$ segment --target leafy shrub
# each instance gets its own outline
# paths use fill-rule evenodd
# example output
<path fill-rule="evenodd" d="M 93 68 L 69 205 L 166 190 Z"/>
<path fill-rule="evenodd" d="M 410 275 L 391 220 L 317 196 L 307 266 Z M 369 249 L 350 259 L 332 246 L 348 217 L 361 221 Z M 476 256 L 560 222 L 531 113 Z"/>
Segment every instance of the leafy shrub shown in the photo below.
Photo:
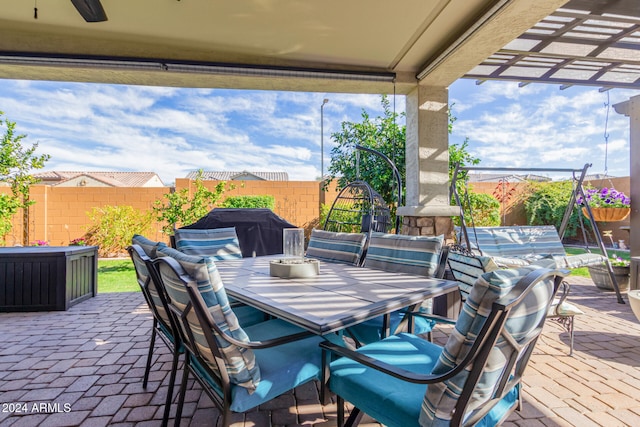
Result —
<path fill-rule="evenodd" d="M 134 234 L 147 234 L 154 218 L 151 213 L 142 212 L 130 206 L 105 206 L 101 208 L 95 208 L 88 214 L 90 219 L 93 223 L 88 229 L 85 236 L 87 245 L 95 245 L 99 246 L 99 255 L 104 257 L 113 254 L 124 254 L 127 246 L 131 244 L 131 240 Z"/>
<path fill-rule="evenodd" d="M 468 194 L 468 200 L 461 200 L 464 214 L 467 225 L 484 226 L 498 226 L 501 224 L 500 215 L 500 203 L 494 196 L 483 193 L 477 193 L 469 189 Z M 457 225 L 460 225 L 460 217 L 456 217 L 453 222 Z"/>
<path fill-rule="evenodd" d="M 242 196 L 233 196 L 227 197 L 225 201 L 222 204 L 223 207 L 228 208 L 267 208 L 273 210 L 275 207 L 275 198 L 270 195 L 246 195 Z"/>
<path fill-rule="evenodd" d="M 163 232 L 170 236 L 174 234 L 174 227 L 178 227 L 192 224 L 207 214 L 215 205 L 225 192 L 226 182 L 222 181 L 218 183 L 213 191 L 207 189 L 202 180 L 203 172 L 204 171 L 200 170 L 195 180 L 195 191 L 191 197 L 189 193 L 189 189 L 185 188 L 177 192 L 172 192 L 164 195 L 166 202 L 159 200 L 154 203 L 153 210 L 157 221 L 166 223 L 162 228 Z M 232 184 L 229 188 L 233 188 Z"/>
<path fill-rule="evenodd" d="M 553 225 L 559 230 L 573 189 L 573 183 L 570 181 L 563 181 L 559 182 L 529 183 L 529 194 L 527 194 L 524 201 L 524 205 L 527 216 L 527 221 L 529 225 Z M 580 226 L 579 211 L 574 209 L 569 221 L 565 234 L 566 237 L 573 237 L 577 236 L 577 231 Z"/>

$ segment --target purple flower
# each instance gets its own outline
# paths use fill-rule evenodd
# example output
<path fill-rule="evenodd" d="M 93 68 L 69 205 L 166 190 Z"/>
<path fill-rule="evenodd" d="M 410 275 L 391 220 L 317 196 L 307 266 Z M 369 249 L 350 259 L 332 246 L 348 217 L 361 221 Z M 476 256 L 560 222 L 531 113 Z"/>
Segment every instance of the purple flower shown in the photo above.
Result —
<path fill-rule="evenodd" d="M 577 198 L 578 203 L 584 204 L 585 200 L 591 207 L 613 207 L 626 208 L 630 207 L 630 198 L 623 193 L 618 191 L 613 188 L 608 188 L 606 187 L 599 190 L 591 188 L 586 190 L 584 200 L 581 196 Z"/>

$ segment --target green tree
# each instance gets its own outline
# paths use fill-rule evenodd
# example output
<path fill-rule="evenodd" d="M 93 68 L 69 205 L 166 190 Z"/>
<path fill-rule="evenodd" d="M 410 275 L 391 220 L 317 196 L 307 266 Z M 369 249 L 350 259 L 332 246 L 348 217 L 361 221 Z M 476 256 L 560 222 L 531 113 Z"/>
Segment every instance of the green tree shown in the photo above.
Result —
<path fill-rule="evenodd" d="M 8 184 L 11 189 L 11 195 L 1 195 L 0 200 L 0 241 L 4 242 L 5 237 L 11 229 L 11 219 L 19 209 L 24 209 L 25 213 L 23 226 L 25 231 L 23 238 L 23 244 L 28 245 L 28 223 L 27 208 L 35 202 L 29 199 L 30 187 L 39 181 L 30 172 L 35 169 L 41 169 L 50 158 L 48 154 L 36 155 L 38 144 L 34 143 L 31 147 L 23 146 L 22 141 L 27 135 L 16 133 L 15 129 L 16 123 L 2 117 L 4 113 L 0 111 L 0 128 L 4 128 L 4 132 L 0 146 L 0 181 Z"/>
<path fill-rule="evenodd" d="M 189 189 L 182 189 L 177 192 L 172 192 L 164 195 L 165 200 L 157 200 L 152 208 L 158 221 L 167 223 L 161 229 L 168 235 L 173 235 L 173 230 L 177 227 L 194 223 L 209 212 L 221 198 L 225 191 L 226 182 L 222 181 L 218 183 L 213 191 L 209 190 L 204 184 L 202 178 L 204 172 L 200 170 L 194 182 L 195 190 L 190 198 L 189 193 Z M 234 188 L 231 185 L 229 189 Z"/>
<path fill-rule="evenodd" d="M 373 154 L 364 151 L 356 150 L 355 146 L 360 145 L 380 152 L 392 160 L 399 171 L 404 184 L 405 181 L 405 153 L 406 125 L 397 125 L 397 118 L 404 117 L 404 113 L 398 114 L 393 111 L 387 96 L 383 94 L 381 101 L 384 113 L 381 117 L 371 118 L 363 108 L 361 115 L 362 123 L 342 122 L 340 131 L 331 135 L 337 145 L 331 149 L 331 162 L 328 169 L 329 175 L 327 182 L 337 179 L 339 189 L 343 188 L 351 182 L 357 180 L 363 180 L 370 184 L 384 199 L 388 204 L 393 206 L 397 200 L 396 180 L 390 167 L 385 160 Z M 359 162 L 356 161 L 356 151 L 358 151 Z"/>
<path fill-rule="evenodd" d="M 395 164 L 401 175 L 403 186 L 406 181 L 405 149 L 406 145 L 406 125 L 401 126 L 396 123 L 398 117 L 404 117 L 404 113 L 398 114 L 392 111 L 388 97 L 383 95 L 380 100 L 384 111 L 384 116 L 371 119 L 368 113 L 362 109 L 362 123 L 342 122 L 341 131 L 333 133 L 332 137 L 337 144 L 331 151 L 331 163 L 329 167 L 329 181 L 338 179 L 338 189 L 344 188 L 349 182 L 359 179 L 368 182 L 392 207 L 397 199 L 396 181 L 393 172 L 387 163 L 378 156 L 361 151 L 359 155 L 359 170 L 357 166 L 355 145 L 360 145 L 377 150 L 391 159 Z M 454 168 L 458 162 L 463 166 L 476 165 L 481 161 L 468 152 L 469 139 L 467 137 L 462 144 L 449 144 L 449 178 L 452 179 Z M 459 194 L 467 183 L 467 172 L 459 174 L 458 181 Z M 452 113 L 452 103 L 449 109 L 449 133 L 453 132 L 453 124 L 457 119 Z M 487 203 L 482 202 L 479 207 L 488 207 Z M 403 187 L 402 192 L 404 196 L 405 189 Z M 492 215 L 487 213 L 487 218 Z"/>
<path fill-rule="evenodd" d="M 469 140 L 467 136 L 461 145 L 455 144 L 450 144 L 448 149 L 449 153 L 449 179 L 452 180 L 455 167 L 458 163 L 462 166 L 470 166 L 479 164 L 481 160 L 468 153 L 468 146 Z M 460 184 L 465 185 L 468 180 L 468 171 L 460 171 L 457 178 L 457 182 Z"/>

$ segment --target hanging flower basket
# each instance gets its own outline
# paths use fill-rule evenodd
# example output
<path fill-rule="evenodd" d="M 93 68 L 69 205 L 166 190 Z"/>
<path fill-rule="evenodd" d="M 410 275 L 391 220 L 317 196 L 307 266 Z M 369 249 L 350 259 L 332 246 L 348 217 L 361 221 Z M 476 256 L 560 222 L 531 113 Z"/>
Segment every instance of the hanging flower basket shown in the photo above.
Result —
<path fill-rule="evenodd" d="M 608 222 L 621 221 L 625 219 L 629 216 L 630 212 L 630 208 L 614 207 L 592 207 L 591 209 L 595 221 L 600 222 Z M 582 210 L 585 217 L 589 218 L 588 213 L 585 207 L 583 207 Z"/>
<path fill-rule="evenodd" d="M 579 196 L 577 202 L 583 205 L 582 211 L 585 217 L 589 218 L 585 205 L 588 204 L 591 209 L 595 221 L 600 222 L 608 222 L 624 220 L 630 213 L 630 200 L 625 194 L 614 189 L 606 188 L 598 189 L 591 188 L 586 190 L 584 199 Z"/>

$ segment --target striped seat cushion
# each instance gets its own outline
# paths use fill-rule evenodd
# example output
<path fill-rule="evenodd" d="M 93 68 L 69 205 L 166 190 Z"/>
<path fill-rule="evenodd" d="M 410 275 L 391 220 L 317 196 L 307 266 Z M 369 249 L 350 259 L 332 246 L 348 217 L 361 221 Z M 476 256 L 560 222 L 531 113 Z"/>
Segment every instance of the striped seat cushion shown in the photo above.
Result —
<path fill-rule="evenodd" d="M 389 234 L 374 232 L 371 236 L 365 260 L 366 267 L 388 271 L 421 275 L 433 277 L 437 269 L 444 239 L 444 235 L 436 236 L 414 236 Z"/>
<path fill-rule="evenodd" d="M 433 374 L 441 374 L 448 371 L 468 353 L 492 308 L 493 303 L 508 294 L 518 281 L 539 266 L 528 266 L 515 270 L 496 270 L 485 274 L 478 279 L 465 303 L 455 326 L 433 370 Z M 458 399 L 471 367 L 469 367 L 452 378 L 441 383 L 428 385 L 424 399 L 420 416 L 420 426 L 448 426 Z M 514 307 L 504 328 L 518 341 L 535 329 L 546 315 L 553 292 L 553 276 L 535 285 L 533 289 L 518 306 Z M 470 400 L 466 416 L 490 399 L 497 385 L 498 375 L 503 369 L 509 356 L 514 350 L 502 335 L 492 350 L 484 370 Z"/>
<path fill-rule="evenodd" d="M 170 320 L 158 291 L 155 281 L 150 278 L 150 274 L 145 261 L 135 250 L 131 255 L 131 256 L 139 283 L 141 286 L 148 281 L 147 290 L 152 300 L 150 303 L 154 305 L 161 319 L 159 320 L 164 323 L 165 328 L 170 328 Z M 137 246 L 144 251 L 141 245 L 134 243 L 133 247 Z M 153 250 L 155 256 L 156 251 L 155 246 Z M 162 246 L 167 246 L 163 243 L 161 243 Z"/>
<path fill-rule="evenodd" d="M 361 233 L 349 233 L 335 232 L 313 229 L 310 238 L 306 254 L 307 257 L 333 262 L 338 262 L 357 265 L 362 255 L 366 239 L 366 235 Z"/>
<path fill-rule="evenodd" d="M 175 236 L 176 248 L 180 251 L 188 255 L 197 255 L 213 257 L 216 260 L 236 259 L 242 258 L 242 254 L 236 232 L 235 227 L 225 227 L 227 228 L 207 229 L 179 229 L 175 230 Z"/>
<path fill-rule="evenodd" d="M 168 256 L 174 258 L 194 281 L 213 319 L 221 329 L 238 341 L 249 342 L 248 336 L 241 327 L 235 314 L 229 304 L 228 298 L 215 263 L 211 257 L 194 256 L 188 255 L 174 249 L 165 246 L 158 249 L 158 256 Z M 231 382 L 249 390 L 255 390 L 260 380 L 260 372 L 255 360 L 255 355 L 251 349 L 239 347 L 227 341 L 214 333 L 225 361 L 226 368 Z M 209 366 L 214 372 L 218 371 L 214 356 L 206 340 L 197 317 L 192 311 L 188 320 L 194 334 L 194 338 L 198 347 Z M 169 283 L 165 282 L 166 290 L 173 303 L 182 309 L 188 304 L 189 298 L 186 288 L 182 283 Z"/>
<path fill-rule="evenodd" d="M 499 256 L 509 258 L 527 257 L 533 255 L 548 255 L 565 256 L 566 254 L 556 229 L 554 226 L 511 226 L 509 227 L 476 227 L 470 230 L 469 235 L 470 239 L 474 242 L 474 237 L 477 236 L 479 248 L 484 255 Z"/>
<path fill-rule="evenodd" d="M 153 241 L 143 236 L 138 234 L 134 234 L 132 238 L 132 244 L 140 246 L 148 257 L 151 259 L 155 259 L 157 257 L 156 252 L 158 245 L 165 245 L 164 243 Z"/>

